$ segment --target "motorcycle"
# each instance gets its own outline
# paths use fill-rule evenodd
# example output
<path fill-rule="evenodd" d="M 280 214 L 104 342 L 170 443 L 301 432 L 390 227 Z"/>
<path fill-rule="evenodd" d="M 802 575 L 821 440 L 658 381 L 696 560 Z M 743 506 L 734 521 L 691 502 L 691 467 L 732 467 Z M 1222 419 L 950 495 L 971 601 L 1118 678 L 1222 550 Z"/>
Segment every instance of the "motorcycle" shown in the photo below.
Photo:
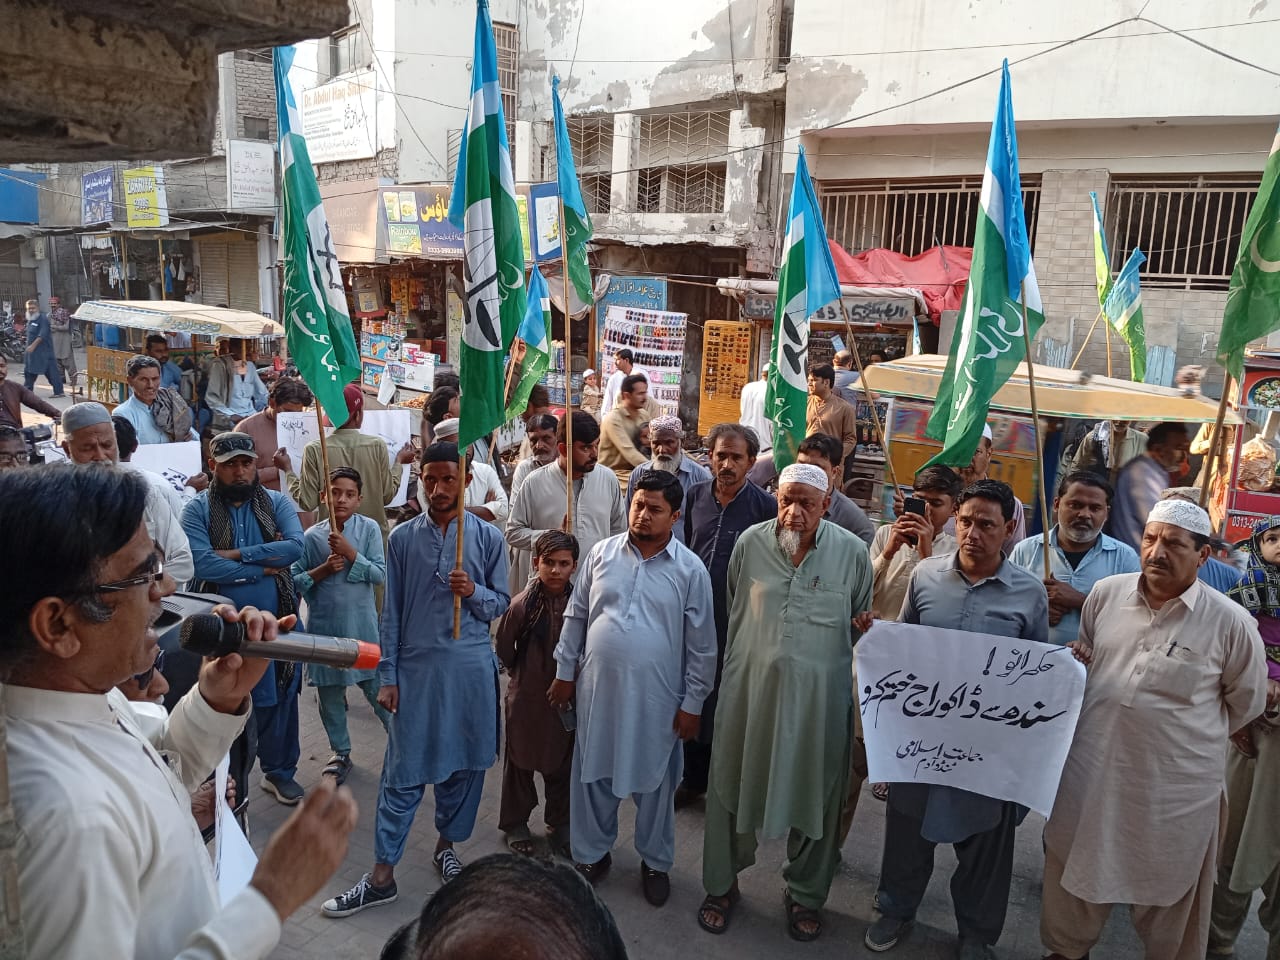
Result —
<path fill-rule="evenodd" d="M 20 364 L 24 361 L 26 345 L 25 333 L 21 333 L 16 329 L 13 319 L 11 317 L 0 320 L 0 354 L 10 363 Z"/>

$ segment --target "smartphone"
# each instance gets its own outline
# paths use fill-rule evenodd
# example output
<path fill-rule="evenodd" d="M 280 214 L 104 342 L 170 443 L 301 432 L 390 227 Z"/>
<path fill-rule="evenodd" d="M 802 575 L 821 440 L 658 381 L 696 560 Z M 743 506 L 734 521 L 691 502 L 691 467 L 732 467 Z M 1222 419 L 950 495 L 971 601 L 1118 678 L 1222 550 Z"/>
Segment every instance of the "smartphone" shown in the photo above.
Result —
<path fill-rule="evenodd" d="M 903 512 L 917 515 L 923 517 L 925 514 L 925 503 L 921 498 L 912 496 L 910 497 L 905 497 L 903 503 Z M 916 547 L 918 540 L 914 535 L 906 539 L 909 544 Z"/>
<path fill-rule="evenodd" d="M 559 711 L 559 714 L 562 725 L 567 732 L 572 732 L 576 730 L 577 723 L 576 716 L 576 707 L 571 703 L 569 706 Z"/>

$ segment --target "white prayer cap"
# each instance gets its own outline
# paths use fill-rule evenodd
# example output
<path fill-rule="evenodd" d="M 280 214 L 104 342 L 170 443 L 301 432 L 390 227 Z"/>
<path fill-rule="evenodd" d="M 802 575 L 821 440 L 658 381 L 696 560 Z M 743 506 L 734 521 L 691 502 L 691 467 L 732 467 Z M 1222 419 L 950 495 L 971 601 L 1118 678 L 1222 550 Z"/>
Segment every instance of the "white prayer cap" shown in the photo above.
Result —
<path fill-rule="evenodd" d="M 661 415 L 652 419 L 649 423 L 650 435 L 652 436 L 661 431 L 668 430 L 683 434 L 683 426 L 681 421 L 678 417 L 671 415 Z"/>
<path fill-rule="evenodd" d="M 1164 523 L 1180 527 L 1194 534 L 1208 537 L 1212 536 L 1212 526 L 1208 513 L 1196 504 L 1173 496 L 1173 498 L 1158 501 L 1152 509 L 1147 519 L 1147 523 Z"/>
<path fill-rule="evenodd" d="M 800 483 L 812 486 L 820 490 L 825 494 L 830 486 L 830 476 L 826 470 L 814 464 L 794 463 L 782 469 L 779 478 L 779 486 L 789 483 Z"/>
<path fill-rule="evenodd" d="M 584 380 L 587 377 L 593 376 L 597 373 L 591 368 L 587 368 L 583 373 Z"/>
<path fill-rule="evenodd" d="M 437 424 L 435 428 L 435 436 L 437 440 L 447 437 L 457 437 L 459 433 L 459 418 L 448 418 Z"/>
<path fill-rule="evenodd" d="M 993 433 L 991 428 L 989 424 L 984 424 L 982 435 L 982 437 L 989 441 L 993 441 Z"/>

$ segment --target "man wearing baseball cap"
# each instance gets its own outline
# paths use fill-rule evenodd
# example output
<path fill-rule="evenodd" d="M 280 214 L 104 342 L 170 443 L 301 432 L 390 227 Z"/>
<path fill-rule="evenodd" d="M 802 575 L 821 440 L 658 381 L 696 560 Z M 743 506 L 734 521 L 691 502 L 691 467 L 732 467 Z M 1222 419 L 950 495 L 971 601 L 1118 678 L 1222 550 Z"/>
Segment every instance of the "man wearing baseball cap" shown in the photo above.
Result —
<path fill-rule="evenodd" d="M 252 436 L 233 431 L 217 434 L 209 444 L 212 484 L 184 507 L 182 522 L 192 549 L 198 591 L 228 596 L 238 607 L 252 606 L 282 617 L 296 612 L 296 596 L 289 567 L 303 555 L 304 536 L 293 504 L 286 495 L 263 487 L 258 478 L 256 446 Z M 252 693 L 258 740 L 258 755 L 264 778 L 261 786 L 285 805 L 296 805 L 304 792 L 294 778 L 299 757 L 298 699 L 302 672 L 294 663 L 272 662 Z"/>
<path fill-rule="evenodd" d="M 1053 960 L 1080 960 L 1093 948 L 1115 903 L 1128 904 L 1147 956 L 1176 960 L 1200 960 L 1206 955 L 1219 839 L 1225 812 L 1223 801 L 1226 739 L 1264 711 L 1267 676 L 1263 646 L 1254 620 L 1245 609 L 1198 580 L 1197 571 L 1209 556 L 1210 518 L 1198 505 L 1179 499 L 1159 500 L 1150 511 L 1140 541 L 1141 573 L 1116 575 L 1098 582 L 1084 604 L 1075 655 L 1089 666 L 1083 705 L 1046 831 L 1041 937 Z"/>

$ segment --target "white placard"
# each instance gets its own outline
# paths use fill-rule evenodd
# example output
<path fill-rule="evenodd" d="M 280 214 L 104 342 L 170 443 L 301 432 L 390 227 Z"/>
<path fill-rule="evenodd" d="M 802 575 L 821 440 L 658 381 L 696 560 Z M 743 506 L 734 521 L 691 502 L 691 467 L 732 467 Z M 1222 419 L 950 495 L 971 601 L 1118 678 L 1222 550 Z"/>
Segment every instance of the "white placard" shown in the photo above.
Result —
<path fill-rule="evenodd" d="M 228 210 L 270 209 L 275 206 L 275 152 L 271 142 L 229 139 L 226 144 Z"/>
<path fill-rule="evenodd" d="M 349 78 L 337 80 L 303 91 L 301 107 L 302 132 L 306 139 L 311 161 L 317 163 L 369 158 L 376 155 L 375 132 L 377 80 L 373 70 Z"/>
<path fill-rule="evenodd" d="M 1085 669 L 1066 647 L 990 635 L 882 621 L 878 621 L 855 647 L 859 688 L 855 691 L 864 729 L 871 782 L 941 784 L 1024 805 L 1049 816 L 1079 714 L 1085 683 Z"/>
<path fill-rule="evenodd" d="M 387 410 L 383 411 L 365 410 L 359 433 L 378 437 L 386 442 L 390 462 L 394 463 L 395 457 L 404 444 L 409 442 L 413 416 L 411 410 Z M 317 418 L 314 410 L 295 413 L 280 412 L 276 414 L 277 434 L 280 444 L 288 452 L 294 472 L 300 472 L 306 444 L 318 438 Z M 405 503 L 407 494 L 409 471 L 405 469 L 397 495 L 387 506 L 398 506 Z M 327 428 L 326 436 L 332 435 L 332 428 Z"/>
<path fill-rule="evenodd" d="M 410 410 L 398 409 L 399 410 L 365 411 L 360 431 L 364 434 L 378 436 L 386 442 L 390 464 L 394 464 L 396 456 L 405 444 L 409 442 L 413 423 L 413 415 Z M 386 506 L 390 507 L 402 506 L 406 501 L 409 477 L 409 471 L 406 467 L 402 472 L 401 483 L 396 495 Z"/>
<path fill-rule="evenodd" d="M 163 477 L 178 493 L 182 493 L 188 478 L 201 471 L 201 446 L 199 441 L 187 441 L 179 443 L 153 444 L 140 444 L 129 461 L 137 467 Z"/>
<path fill-rule="evenodd" d="M 249 885 L 258 861 L 254 852 L 226 800 L 229 763 L 229 755 L 218 764 L 215 773 L 215 822 L 216 826 L 214 868 L 220 903 L 225 906 Z M 248 788 L 248 784 L 237 784 L 237 792 L 241 793 Z"/>

